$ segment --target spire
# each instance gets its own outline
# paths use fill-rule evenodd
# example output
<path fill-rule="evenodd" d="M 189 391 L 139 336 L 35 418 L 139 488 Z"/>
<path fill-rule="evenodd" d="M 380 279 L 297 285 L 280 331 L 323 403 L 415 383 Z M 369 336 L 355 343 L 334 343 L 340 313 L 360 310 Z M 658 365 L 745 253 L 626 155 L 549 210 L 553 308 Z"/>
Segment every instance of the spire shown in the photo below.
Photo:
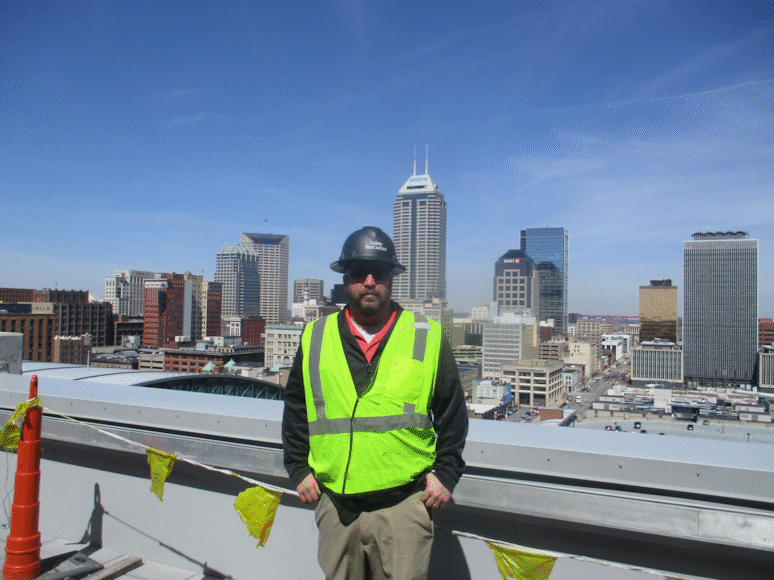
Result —
<path fill-rule="evenodd" d="M 414 147 L 414 163 L 413 176 L 417 175 L 416 174 L 416 144 Z"/>
<path fill-rule="evenodd" d="M 429 145 L 426 145 L 426 158 L 425 171 L 425 175 L 427 175 L 429 174 L 428 167 L 428 157 Z"/>

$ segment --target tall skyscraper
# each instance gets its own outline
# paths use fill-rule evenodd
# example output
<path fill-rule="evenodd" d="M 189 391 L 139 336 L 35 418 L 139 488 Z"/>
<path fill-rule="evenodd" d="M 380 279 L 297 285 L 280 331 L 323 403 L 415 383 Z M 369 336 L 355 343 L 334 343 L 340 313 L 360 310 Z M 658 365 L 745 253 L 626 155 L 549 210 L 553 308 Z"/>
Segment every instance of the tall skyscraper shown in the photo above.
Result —
<path fill-rule="evenodd" d="M 215 282 L 221 283 L 221 316 L 235 315 L 240 316 L 254 316 L 259 314 L 260 279 L 259 270 L 259 258 L 256 252 L 249 246 L 238 244 L 227 244 L 217 255 L 216 261 Z"/>
<path fill-rule="evenodd" d="M 283 324 L 287 322 L 288 315 L 289 255 L 289 239 L 287 235 L 253 233 L 241 233 L 240 243 L 253 249 L 258 254 L 260 278 L 259 313 L 268 324 Z"/>
<path fill-rule="evenodd" d="M 425 173 L 419 176 L 416 172 L 416 158 L 414 162 L 414 173 L 398 192 L 394 205 L 394 217 L 393 238 L 399 263 L 406 267 L 406 272 L 395 278 L 393 290 L 393 295 L 396 300 L 407 299 L 422 300 L 436 298 L 446 299 L 446 224 L 447 206 L 440 189 L 428 173 L 428 163 L 426 158 Z"/>
<path fill-rule="evenodd" d="M 535 317 L 539 311 L 539 290 L 534 263 L 531 257 L 521 250 L 509 250 L 496 261 L 493 288 L 493 300 L 497 302 L 499 315 L 507 312 L 522 313 L 526 312 Z"/>
<path fill-rule="evenodd" d="M 540 289 L 539 301 L 540 307 L 539 320 L 554 319 L 556 333 L 567 333 L 568 315 L 568 233 L 563 227 L 553 228 L 533 228 L 521 230 L 521 250 L 531 257 L 535 263 L 538 274 Z"/>
<path fill-rule="evenodd" d="M 651 341 L 657 338 L 678 344 L 678 291 L 669 278 L 665 280 L 650 280 L 650 286 L 639 286 L 639 318 L 640 326 L 639 339 L 641 343 Z"/>
<path fill-rule="evenodd" d="M 747 231 L 694 233 L 693 240 L 684 242 L 684 273 L 683 342 L 685 381 L 690 384 L 705 384 L 725 382 L 729 384 L 748 384 L 753 381 L 757 346 L 757 307 L 758 249 L 757 240 L 748 239 Z"/>

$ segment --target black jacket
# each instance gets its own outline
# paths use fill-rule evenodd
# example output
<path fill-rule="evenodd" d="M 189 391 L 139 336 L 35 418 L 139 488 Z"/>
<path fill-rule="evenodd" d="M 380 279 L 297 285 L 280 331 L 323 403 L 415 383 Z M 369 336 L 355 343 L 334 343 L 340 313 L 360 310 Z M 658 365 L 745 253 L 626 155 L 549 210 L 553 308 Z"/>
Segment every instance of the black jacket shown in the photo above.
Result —
<path fill-rule="evenodd" d="M 465 466 L 462 454 L 468 427 L 467 410 L 456 364 L 448 341 L 442 340 L 436 381 L 431 401 L 431 417 L 437 437 L 435 462 L 432 471 L 444 486 L 451 492 L 460 478 Z M 308 426 L 303 379 L 303 353 L 299 347 L 292 367 L 284 393 L 285 406 L 282 430 L 285 467 L 295 487 L 312 471 L 308 464 L 309 444 Z M 392 328 L 386 334 L 369 364 L 351 332 L 343 312 L 338 317 L 339 330 L 345 354 L 354 383 L 359 393 L 367 387 L 386 343 L 390 339 Z M 411 486 L 403 486 L 400 491 L 411 491 L 418 482 L 412 482 Z M 393 301 L 392 308 L 400 313 L 403 309 Z M 324 489 L 330 495 L 335 495 L 330 490 Z"/>

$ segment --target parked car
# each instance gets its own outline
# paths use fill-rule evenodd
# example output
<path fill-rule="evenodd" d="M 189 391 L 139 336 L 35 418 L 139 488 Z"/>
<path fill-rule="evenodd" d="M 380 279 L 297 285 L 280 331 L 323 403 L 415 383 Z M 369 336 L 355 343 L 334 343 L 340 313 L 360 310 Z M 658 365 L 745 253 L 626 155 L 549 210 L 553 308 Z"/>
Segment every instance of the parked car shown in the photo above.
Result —
<path fill-rule="evenodd" d="M 635 423 L 634 421 L 634 429 L 641 429 L 642 424 L 641 423 L 640 421 L 636 421 Z"/>
<path fill-rule="evenodd" d="M 688 426 L 687 424 L 687 429 L 688 431 L 692 431 L 694 430 L 694 426 L 693 424 L 689 424 Z"/>
<path fill-rule="evenodd" d="M 706 420 L 703 420 L 702 424 L 704 425 L 708 425 L 710 424 L 709 420 L 705 419 Z"/>

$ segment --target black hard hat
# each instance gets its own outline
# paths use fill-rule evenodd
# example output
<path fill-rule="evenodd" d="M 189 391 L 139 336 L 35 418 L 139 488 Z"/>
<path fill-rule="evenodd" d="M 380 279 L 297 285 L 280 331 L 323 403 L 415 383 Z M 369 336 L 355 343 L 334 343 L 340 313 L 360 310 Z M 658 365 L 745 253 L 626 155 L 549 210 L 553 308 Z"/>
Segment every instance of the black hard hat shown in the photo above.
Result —
<path fill-rule="evenodd" d="M 351 266 L 353 262 L 361 261 L 372 262 L 381 262 L 392 268 L 389 274 L 393 276 L 405 272 L 406 268 L 398 263 L 394 245 L 390 237 L 377 227 L 367 226 L 349 235 L 343 246 L 340 258 L 330 266 L 334 272 L 345 273 Z"/>

